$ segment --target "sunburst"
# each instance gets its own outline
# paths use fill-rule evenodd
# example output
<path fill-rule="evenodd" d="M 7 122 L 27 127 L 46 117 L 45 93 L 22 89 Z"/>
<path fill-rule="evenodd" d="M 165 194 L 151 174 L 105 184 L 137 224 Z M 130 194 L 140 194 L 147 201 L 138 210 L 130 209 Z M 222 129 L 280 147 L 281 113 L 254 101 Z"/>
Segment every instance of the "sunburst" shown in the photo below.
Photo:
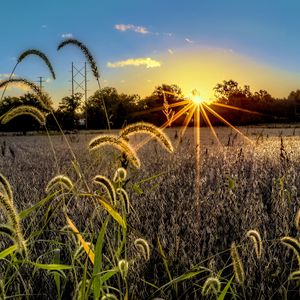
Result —
<path fill-rule="evenodd" d="M 212 106 L 221 107 L 230 110 L 232 110 L 266 116 L 264 114 L 233 106 L 206 100 L 195 88 L 188 97 L 186 97 L 182 100 L 168 105 L 169 108 L 182 107 L 175 114 L 160 127 L 162 129 L 166 128 L 185 114 L 185 117 L 181 128 L 179 132 L 179 137 L 177 145 L 175 145 L 175 149 L 179 147 L 179 143 L 182 139 L 193 118 L 194 128 L 194 141 L 196 165 L 195 190 L 195 203 L 198 210 L 200 206 L 200 155 L 201 153 L 200 140 L 201 133 L 200 126 L 202 119 L 210 129 L 214 138 L 219 146 L 223 146 L 209 118 L 209 114 L 215 117 L 242 136 L 244 140 L 250 143 L 254 143 L 238 129 L 213 109 Z M 134 149 L 137 150 L 148 142 L 152 138 L 149 138 L 138 144 Z M 147 113 L 164 109 L 164 106 L 149 110 L 142 112 Z M 178 96 L 177 94 L 163 90 L 163 94 L 164 98 L 166 93 L 174 96 Z"/>

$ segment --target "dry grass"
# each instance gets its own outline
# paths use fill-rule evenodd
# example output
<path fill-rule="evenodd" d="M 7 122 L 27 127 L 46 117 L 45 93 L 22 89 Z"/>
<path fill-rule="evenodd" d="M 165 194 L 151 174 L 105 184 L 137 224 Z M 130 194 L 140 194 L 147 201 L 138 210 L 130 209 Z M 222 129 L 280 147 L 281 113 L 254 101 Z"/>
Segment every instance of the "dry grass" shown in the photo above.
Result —
<path fill-rule="evenodd" d="M 202 130 L 200 211 L 193 210 L 194 196 L 195 164 L 193 144 L 193 133 L 190 129 L 173 155 L 167 154 L 154 140 L 136 152 L 141 161 L 141 169 L 127 168 L 127 179 L 124 184 L 129 195 L 132 212 L 127 216 L 128 232 L 128 257 L 136 257 L 135 240 L 140 237 L 147 241 L 151 250 L 149 259 L 128 261 L 128 271 L 121 274 L 127 277 L 130 296 L 134 299 L 151 299 L 157 297 L 168 299 L 199 299 L 206 279 L 217 274 L 223 288 L 233 274 L 229 250 L 234 241 L 244 266 L 245 280 L 242 286 L 233 281 L 232 286 L 237 295 L 245 295 L 249 299 L 279 299 L 284 292 L 290 298 L 299 295 L 298 281 L 288 281 L 290 274 L 298 268 L 297 259 L 289 249 L 279 241 L 282 237 L 289 236 L 299 239 L 299 233 L 295 225 L 294 218 L 300 206 L 299 190 L 300 184 L 300 146 L 299 129 L 257 128 L 241 128 L 256 143 L 251 147 L 228 128 L 218 128 L 217 132 L 225 147 L 219 147 L 207 129 Z M 107 147 L 100 152 L 89 153 L 86 146 L 95 135 L 85 133 L 68 137 L 82 173 L 82 178 L 78 178 L 78 171 L 74 166 L 74 161 L 61 136 L 51 136 L 56 155 L 56 161 L 50 150 L 47 136 L 0 137 L 0 169 L 12 185 L 18 211 L 31 207 L 45 196 L 44 189 L 48 182 L 57 174 L 64 174 L 70 177 L 79 192 L 86 189 L 86 182 L 91 182 L 98 173 L 112 180 L 115 172 L 120 166 L 120 154 Z M 68 208 L 68 214 L 87 241 L 95 242 L 105 211 L 94 209 L 89 199 L 79 197 L 77 193 L 56 198 L 46 215 L 50 221 L 30 218 L 23 221 L 24 235 L 42 225 L 43 231 L 30 249 L 32 260 L 43 255 L 42 260 L 52 256 L 48 252 L 59 247 L 52 241 L 60 242 L 61 262 L 68 263 L 67 253 L 73 252 L 72 236 L 58 231 L 66 225 L 61 206 L 64 202 Z M 42 295 L 56 295 L 53 291 L 54 281 L 38 270 L 29 289 L 31 293 Z M 169 289 L 158 290 L 145 282 L 161 286 L 191 269 L 197 270 L 198 265 L 208 270 Z M 259 261 L 253 247 L 253 243 L 245 234 L 254 227 L 260 234 L 264 247 Z M 138 136 L 131 139 L 132 145 L 138 145 L 144 137 Z M 69 282 L 64 293 L 73 293 L 73 288 Z M 165 261 L 159 251 L 158 238 L 165 256 Z M 175 135 L 175 129 L 167 131 L 172 139 Z M 107 232 L 108 236 L 114 237 L 115 232 Z M 174 146 L 179 141 L 173 140 Z M 90 192 L 95 192 L 95 185 Z M 45 216 L 44 211 L 39 214 Z"/>

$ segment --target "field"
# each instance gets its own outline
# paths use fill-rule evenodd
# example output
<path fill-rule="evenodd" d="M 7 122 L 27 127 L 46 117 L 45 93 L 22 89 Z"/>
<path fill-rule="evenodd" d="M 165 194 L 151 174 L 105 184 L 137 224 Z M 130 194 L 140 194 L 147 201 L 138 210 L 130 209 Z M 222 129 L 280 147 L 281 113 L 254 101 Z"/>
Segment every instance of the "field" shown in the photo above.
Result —
<path fill-rule="evenodd" d="M 285 236 L 298 237 L 299 233 L 295 219 L 300 203 L 299 193 L 300 179 L 300 128 L 292 127 L 269 128 L 261 126 L 239 128 L 252 142 L 246 140 L 229 128 L 215 128 L 223 146 L 218 146 L 207 128 L 201 129 L 200 198 L 195 198 L 195 154 L 193 129 L 189 129 L 182 140 L 178 139 L 176 128 L 166 130 L 175 148 L 174 154 L 167 153 L 156 140 L 148 142 L 137 153 L 141 161 L 141 168 L 137 171 L 129 165 L 125 188 L 129 196 L 131 208 L 127 215 L 126 233 L 111 217 L 105 231 L 103 245 L 102 274 L 108 274 L 107 278 L 102 277 L 101 292 L 105 291 L 104 299 L 153 299 L 157 297 L 168 299 L 213 299 L 223 296 L 219 290 L 203 296 L 203 285 L 208 277 L 217 277 L 221 284 L 220 290 L 226 295 L 226 299 L 296 299 L 299 295 L 298 280 L 289 280 L 290 274 L 297 270 L 297 255 L 279 239 Z M 108 147 L 90 153 L 87 146 L 96 133 L 84 133 L 61 136 L 62 135 L 0 136 L 1 172 L 11 184 L 17 209 L 20 212 L 32 207 L 47 196 L 45 188 L 50 179 L 59 174 L 67 175 L 74 183 L 74 191 L 56 194 L 22 218 L 22 226 L 28 249 L 28 260 L 41 266 L 24 261 L 18 263 L 17 256 L 7 256 L 1 266 L 1 293 L 16 299 L 26 297 L 49 299 L 89 298 L 94 287 L 91 282 L 93 269 L 88 257 L 72 231 L 67 228 L 66 213 L 74 223 L 86 242 L 91 242 L 90 249 L 95 249 L 98 234 L 109 214 L 88 195 L 97 191 L 107 198 L 107 194 L 91 181 L 97 175 L 103 175 L 112 180 L 115 172 L 120 165 L 121 153 Z M 232 265 L 230 250 L 233 241 L 238 246 L 238 262 L 242 267 L 244 279 L 241 283 Z M 246 234 L 251 229 L 260 232 L 262 252 L 258 259 L 253 242 Z M 145 259 L 133 244 L 138 237 L 146 240 L 150 247 L 150 257 Z M 125 273 L 120 272 L 109 273 L 125 255 L 128 266 Z M 61 265 L 72 265 L 70 269 L 52 270 L 46 266 L 55 263 Z M 139 135 L 129 140 L 132 145 L 136 145 L 146 137 Z M 2 238 L 0 251 L 11 245 L 9 238 Z M 122 206 L 116 208 L 122 215 Z M 7 222 L 3 214 L 1 223 Z"/>

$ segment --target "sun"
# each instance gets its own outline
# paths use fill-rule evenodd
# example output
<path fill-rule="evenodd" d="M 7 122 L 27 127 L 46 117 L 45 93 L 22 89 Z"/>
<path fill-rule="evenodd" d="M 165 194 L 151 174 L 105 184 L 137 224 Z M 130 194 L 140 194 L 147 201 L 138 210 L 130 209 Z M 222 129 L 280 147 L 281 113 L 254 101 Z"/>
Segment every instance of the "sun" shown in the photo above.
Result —
<path fill-rule="evenodd" d="M 194 89 L 191 93 L 191 94 L 188 98 L 196 105 L 200 105 L 202 103 L 206 102 L 204 98 L 201 97 L 199 92 L 197 91 L 199 90 Z"/>

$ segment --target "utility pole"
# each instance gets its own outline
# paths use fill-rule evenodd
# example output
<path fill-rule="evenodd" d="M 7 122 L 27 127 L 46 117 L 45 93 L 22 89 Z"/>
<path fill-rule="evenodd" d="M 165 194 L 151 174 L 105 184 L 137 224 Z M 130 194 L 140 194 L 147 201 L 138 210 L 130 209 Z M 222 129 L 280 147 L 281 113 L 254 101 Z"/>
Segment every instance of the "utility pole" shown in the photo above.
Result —
<path fill-rule="evenodd" d="M 43 83 L 47 82 L 46 81 L 42 79 L 45 77 L 42 76 L 37 77 L 40 79 L 37 81 L 39 84 L 40 89 L 42 92 L 43 87 Z"/>

